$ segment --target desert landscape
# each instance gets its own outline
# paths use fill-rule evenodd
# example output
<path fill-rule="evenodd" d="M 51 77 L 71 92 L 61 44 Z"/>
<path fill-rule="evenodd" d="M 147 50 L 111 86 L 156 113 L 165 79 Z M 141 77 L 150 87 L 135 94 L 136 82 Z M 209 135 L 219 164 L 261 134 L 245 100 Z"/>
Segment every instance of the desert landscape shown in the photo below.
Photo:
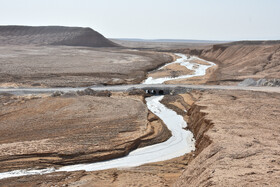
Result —
<path fill-rule="evenodd" d="M 0 26 L 0 186 L 173 186 L 278 186 L 280 181 L 280 40 L 252 41 L 177 40 L 108 39 L 98 32 L 88 27 L 48 26 Z"/>

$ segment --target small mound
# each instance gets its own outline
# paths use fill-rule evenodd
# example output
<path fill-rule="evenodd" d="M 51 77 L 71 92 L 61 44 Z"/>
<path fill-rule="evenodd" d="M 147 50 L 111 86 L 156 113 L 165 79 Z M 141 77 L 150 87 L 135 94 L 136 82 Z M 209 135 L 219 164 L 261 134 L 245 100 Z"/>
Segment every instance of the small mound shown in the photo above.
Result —
<path fill-rule="evenodd" d="M 41 26 L 37 27 L 25 26 L 0 26 L 0 45 L 59 45 L 76 46 L 99 47 L 117 47 L 118 45 L 109 40 L 99 33 L 90 28 L 74 27 L 50 26 Z"/>

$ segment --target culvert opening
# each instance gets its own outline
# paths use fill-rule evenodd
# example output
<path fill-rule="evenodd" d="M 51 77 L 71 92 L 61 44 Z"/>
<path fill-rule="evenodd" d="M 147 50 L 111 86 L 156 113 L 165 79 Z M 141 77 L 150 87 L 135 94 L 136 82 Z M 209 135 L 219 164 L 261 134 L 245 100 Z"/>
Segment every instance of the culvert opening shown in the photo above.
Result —
<path fill-rule="evenodd" d="M 164 95 L 164 91 L 163 90 L 159 90 L 158 95 Z"/>

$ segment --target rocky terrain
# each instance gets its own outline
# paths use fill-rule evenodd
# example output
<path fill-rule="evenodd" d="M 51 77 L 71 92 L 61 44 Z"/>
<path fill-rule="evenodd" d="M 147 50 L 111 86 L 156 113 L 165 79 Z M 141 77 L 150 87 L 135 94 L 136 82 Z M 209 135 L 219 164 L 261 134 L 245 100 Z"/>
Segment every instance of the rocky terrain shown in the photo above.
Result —
<path fill-rule="evenodd" d="M 240 86 L 264 86 L 275 87 L 279 87 L 280 85 L 280 79 L 268 79 L 268 80 L 263 78 L 258 80 L 253 79 L 249 78 L 250 79 L 246 79 L 238 84 Z"/>
<path fill-rule="evenodd" d="M 37 27 L 25 26 L 0 26 L 0 45 L 59 45 L 76 46 L 99 47 L 117 47 L 118 45 L 107 39 L 99 33 L 90 28 L 74 27 L 50 26 L 41 26 Z"/>

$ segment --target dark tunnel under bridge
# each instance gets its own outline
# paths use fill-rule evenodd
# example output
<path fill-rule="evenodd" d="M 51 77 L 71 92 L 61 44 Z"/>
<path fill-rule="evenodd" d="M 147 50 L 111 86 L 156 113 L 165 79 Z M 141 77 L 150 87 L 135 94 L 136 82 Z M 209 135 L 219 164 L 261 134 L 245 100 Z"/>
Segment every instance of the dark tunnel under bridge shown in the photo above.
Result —
<path fill-rule="evenodd" d="M 147 89 L 143 90 L 148 94 L 157 95 L 168 95 L 172 92 L 169 90 L 160 89 L 156 89 L 150 88 L 152 89 Z"/>

